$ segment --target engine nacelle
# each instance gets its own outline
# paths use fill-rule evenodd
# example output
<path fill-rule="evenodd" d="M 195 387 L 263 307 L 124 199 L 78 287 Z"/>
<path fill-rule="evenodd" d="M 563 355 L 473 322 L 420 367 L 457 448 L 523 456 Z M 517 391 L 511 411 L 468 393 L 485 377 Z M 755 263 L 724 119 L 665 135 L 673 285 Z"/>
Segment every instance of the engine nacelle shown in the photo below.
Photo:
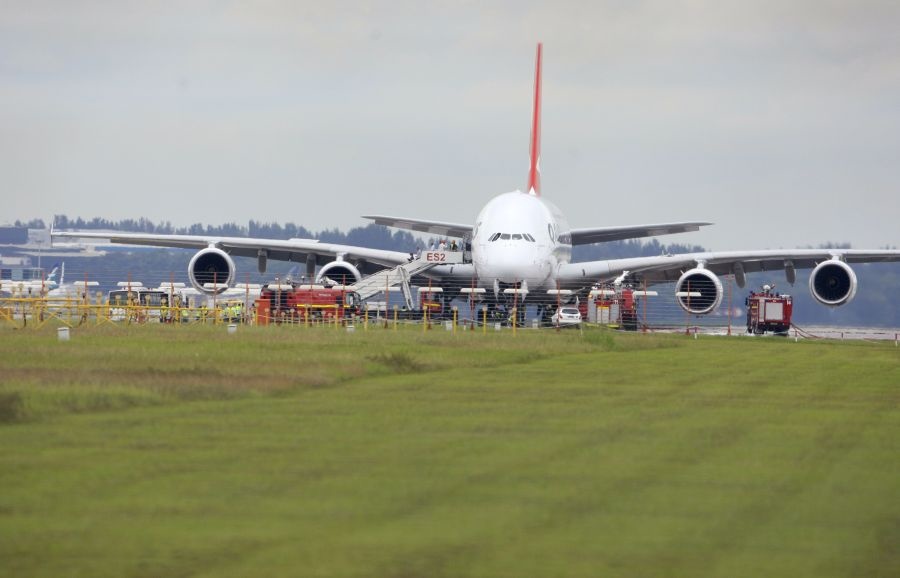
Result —
<path fill-rule="evenodd" d="M 700 295 L 676 295 L 676 300 L 682 309 L 690 313 L 700 315 L 707 314 L 717 308 L 721 302 L 723 294 L 723 287 L 718 277 L 707 269 L 695 268 L 684 273 L 676 283 L 676 293 L 700 293 Z"/>
<path fill-rule="evenodd" d="M 849 303 L 855 296 L 857 289 L 857 277 L 851 267 L 843 261 L 835 260 L 829 260 L 821 263 L 812 270 L 809 280 L 809 288 L 813 297 L 820 303 L 827 306 L 839 306 Z"/>
<path fill-rule="evenodd" d="M 233 283 L 236 269 L 234 261 L 227 253 L 218 248 L 210 247 L 197 252 L 189 263 L 188 270 L 189 278 L 192 284 L 197 290 L 207 294 L 220 293 Z M 214 283 L 220 286 L 219 290 L 208 288 L 204 285 Z"/>
<path fill-rule="evenodd" d="M 341 285 L 350 285 L 359 281 L 362 277 L 358 269 L 352 263 L 345 261 L 332 261 L 322 267 L 319 271 L 315 281 L 318 284 L 324 284 L 326 278 L 330 279 L 333 283 Z"/>

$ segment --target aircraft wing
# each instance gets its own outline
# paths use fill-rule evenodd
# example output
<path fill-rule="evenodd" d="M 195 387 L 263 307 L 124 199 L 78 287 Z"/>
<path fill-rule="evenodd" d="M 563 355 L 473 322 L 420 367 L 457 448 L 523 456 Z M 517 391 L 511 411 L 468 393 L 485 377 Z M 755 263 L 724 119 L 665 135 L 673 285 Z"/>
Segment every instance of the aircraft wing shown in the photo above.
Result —
<path fill-rule="evenodd" d="M 471 234 L 473 229 L 472 225 L 461 224 L 427 220 L 403 218 L 377 215 L 369 215 L 361 217 L 373 221 L 378 224 L 403 229 L 427 233 L 431 233 L 440 236 L 445 236 L 461 238 Z"/>
<path fill-rule="evenodd" d="M 575 229 L 571 230 L 572 244 L 579 245 L 629 239 L 698 231 L 700 227 L 713 224 L 706 222 L 678 222 L 674 223 L 667 223 L 632 226 L 624 226 L 589 228 Z"/>
<path fill-rule="evenodd" d="M 236 237 L 226 237 L 199 235 L 175 235 L 113 232 L 52 231 L 51 238 L 74 238 L 128 245 L 190 249 L 200 250 L 211 246 L 216 247 L 233 256 L 258 257 L 263 250 L 269 259 L 283 261 L 305 262 L 310 255 L 316 258 L 318 264 L 323 264 L 325 260 L 340 256 L 348 260 L 359 260 L 390 267 L 407 262 L 409 258 L 409 253 L 355 246 L 327 243 L 322 243 L 314 239 L 296 239 L 282 240 Z"/>
<path fill-rule="evenodd" d="M 707 252 L 572 263 L 561 264 L 558 272 L 560 283 L 581 286 L 587 283 L 613 280 L 626 272 L 644 279 L 650 284 L 674 281 L 684 272 L 701 264 L 716 275 L 723 275 L 742 272 L 747 273 L 814 268 L 818 263 L 835 258 L 851 263 L 863 263 L 900 261 L 900 250 L 802 249 L 790 250 L 774 250 Z"/>

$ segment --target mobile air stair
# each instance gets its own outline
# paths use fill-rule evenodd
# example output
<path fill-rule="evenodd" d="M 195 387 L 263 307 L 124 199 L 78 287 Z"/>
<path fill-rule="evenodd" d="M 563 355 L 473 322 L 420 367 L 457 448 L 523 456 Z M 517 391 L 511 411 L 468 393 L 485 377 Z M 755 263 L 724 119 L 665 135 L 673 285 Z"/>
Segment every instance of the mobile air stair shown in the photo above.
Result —
<path fill-rule="evenodd" d="M 348 287 L 348 289 L 356 292 L 363 301 L 391 287 L 400 286 L 407 309 L 413 309 L 415 305 L 409 283 L 411 278 L 438 265 L 450 264 L 462 262 L 462 252 L 439 251 L 421 252 L 420 257 L 392 268 L 383 270 L 362 279 L 358 282 Z"/>

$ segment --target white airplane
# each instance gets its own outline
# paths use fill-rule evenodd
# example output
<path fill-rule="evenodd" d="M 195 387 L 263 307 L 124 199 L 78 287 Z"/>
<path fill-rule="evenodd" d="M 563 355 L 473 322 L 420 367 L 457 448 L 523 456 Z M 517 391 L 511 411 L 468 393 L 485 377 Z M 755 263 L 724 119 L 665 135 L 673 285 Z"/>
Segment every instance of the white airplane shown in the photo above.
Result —
<path fill-rule="evenodd" d="M 79 299 L 84 297 L 88 287 L 94 287 L 100 284 L 95 281 L 78 281 L 71 283 L 65 283 L 65 262 L 54 265 L 54 267 L 44 280 L 38 280 L 5 282 L 0 285 L 0 292 L 12 293 L 18 296 L 47 298 L 52 300 L 69 299 Z"/>
<path fill-rule="evenodd" d="M 62 262 L 59 266 L 54 268 L 48 276 L 47 279 L 49 283 L 46 293 L 46 297 L 60 299 L 80 299 L 84 297 L 89 287 L 95 287 L 99 286 L 99 282 L 95 281 L 77 281 L 70 283 L 65 283 L 65 262 Z M 58 271 L 60 280 L 56 283 L 56 277 Z"/>
<path fill-rule="evenodd" d="M 0 282 L 0 292 L 13 293 L 20 295 L 36 296 L 45 295 L 58 286 L 56 278 L 60 270 L 60 264 L 58 263 L 53 266 L 51 271 L 45 278 L 37 279 L 14 281 L 6 281 Z M 64 276 L 64 264 L 62 264 L 63 271 Z"/>
<path fill-rule="evenodd" d="M 55 287 L 64 282 L 64 276 L 65 272 L 64 263 L 65 262 L 54 265 L 50 272 L 46 277 L 44 284 L 50 287 Z M 55 281 L 58 274 L 60 274 L 60 282 Z"/>
<path fill-rule="evenodd" d="M 794 284 L 796 268 L 813 268 L 808 285 L 813 296 L 821 303 L 833 307 L 849 303 L 857 291 L 857 278 L 849 263 L 900 261 L 900 251 L 827 249 L 708 252 L 571 263 L 572 245 L 577 245 L 695 231 L 711 222 L 686 222 L 570 229 L 562 211 L 541 196 L 540 177 L 540 133 L 542 45 L 537 44 L 528 182 L 526 192 L 514 191 L 495 196 L 482 208 L 473 225 L 377 215 L 363 216 L 379 224 L 447 237 L 461 238 L 471 249 L 471 261 L 458 264 L 435 266 L 424 274 L 447 285 L 467 287 L 473 284 L 492 290 L 496 303 L 512 292 L 521 301 L 531 292 L 530 300 L 549 302 L 546 294 L 560 288 L 578 290 L 589 288 L 592 284 L 628 278 L 648 284 L 676 281 L 676 300 L 683 309 L 697 315 L 711 313 L 722 301 L 723 289 L 719 275 L 733 274 L 739 287 L 745 287 L 747 273 L 783 269 L 788 282 Z M 360 281 L 364 274 L 409 262 L 409 253 L 319 242 L 314 239 L 271 240 L 234 237 L 50 231 L 52 238 L 71 237 L 108 240 L 113 243 L 199 249 L 188 265 L 188 276 L 196 288 L 207 293 L 235 280 L 234 256 L 257 257 L 259 271 L 264 273 L 268 259 L 306 263 L 308 277 L 324 278 Z"/>

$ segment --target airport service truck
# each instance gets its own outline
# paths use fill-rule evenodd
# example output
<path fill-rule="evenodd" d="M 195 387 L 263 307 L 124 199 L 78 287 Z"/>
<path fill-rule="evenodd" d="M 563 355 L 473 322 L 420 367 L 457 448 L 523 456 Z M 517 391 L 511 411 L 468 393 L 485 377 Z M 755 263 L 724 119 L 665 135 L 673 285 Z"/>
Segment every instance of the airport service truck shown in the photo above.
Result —
<path fill-rule="evenodd" d="M 792 299 L 790 295 L 782 295 L 774 291 L 774 285 L 763 285 L 760 292 L 751 292 L 744 303 L 747 307 L 747 332 L 758 335 L 768 332 L 786 336 L 791 326 L 792 308 Z"/>
<path fill-rule="evenodd" d="M 280 284 L 268 284 L 263 287 L 257 305 L 257 314 L 260 323 L 266 323 L 270 321 L 279 322 L 333 321 L 357 314 L 359 309 L 359 299 L 358 294 L 343 287 L 287 283 Z"/>

